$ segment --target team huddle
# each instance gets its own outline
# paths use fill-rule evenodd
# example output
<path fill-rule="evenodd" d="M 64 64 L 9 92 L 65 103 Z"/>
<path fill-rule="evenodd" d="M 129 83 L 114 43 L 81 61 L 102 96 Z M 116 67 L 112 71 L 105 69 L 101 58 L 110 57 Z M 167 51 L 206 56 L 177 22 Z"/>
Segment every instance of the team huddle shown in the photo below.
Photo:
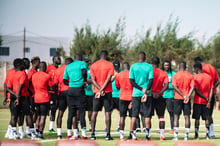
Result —
<path fill-rule="evenodd" d="M 86 122 L 86 112 L 88 112 L 90 139 L 95 140 L 97 118 L 98 112 L 104 110 L 105 114 L 106 134 L 106 140 L 114 140 L 111 136 L 111 116 L 114 109 L 118 110 L 119 118 L 119 124 L 118 131 L 121 140 L 125 139 L 124 129 L 126 116 L 129 116 L 131 121 L 130 128 L 129 139 L 137 139 L 136 132 L 140 131 L 139 123 L 140 121 L 139 115 L 141 115 L 144 130 L 146 134 L 146 140 L 151 140 L 151 119 L 155 111 L 159 121 L 159 126 L 160 140 L 165 140 L 165 121 L 164 116 L 166 108 L 169 114 L 171 129 L 170 133 L 173 133 L 173 140 L 178 140 L 179 119 L 182 111 L 185 119 L 185 131 L 184 140 L 188 140 L 190 128 L 190 117 L 193 110 L 192 117 L 195 121 L 195 139 L 199 139 L 199 134 L 200 116 L 205 122 L 207 139 L 215 138 L 214 132 L 212 115 L 215 102 L 217 100 L 216 89 L 220 82 L 215 68 L 209 64 L 205 64 L 200 56 L 194 59 L 194 76 L 186 70 L 188 65 L 183 60 L 179 65 L 179 72 L 173 72 L 170 60 L 163 61 L 161 70 L 160 67 L 160 59 L 156 56 L 152 58 L 151 63 L 146 63 L 146 55 L 143 51 L 138 54 L 138 61 L 130 66 L 129 62 L 124 62 L 121 66 L 119 61 L 112 62 L 107 61 L 108 55 L 108 51 L 102 50 L 100 54 L 100 59 L 89 66 L 89 60 L 80 54 L 76 54 L 74 60 L 70 57 L 65 59 L 65 65 L 59 67 L 61 60 L 59 56 L 53 56 L 53 64 L 48 65 L 38 57 L 33 57 L 30 62 L 26 57 L 22 59 L 18 58 L 13 61 L 14 68 L 10 69 L 7 73 L 4 85 L 4 100 L 3 104 L 9 103 L 11 117 L 5 137 L 11 139 L 18 139 L 26 136 L 35 139 L 44 139 L 43 134 L 47 115 L 50 115 L 49 133 L 57 133 L 57 138 L 62 140 L 62 119 L 65 111 L 68 109 L 67 126 L 67 139 L 87 139 Z M 23 127 L 24 119 L 26 120 L 26 132 Z M 55 119 L 56 121 L 57 131 L 54 130 Z M 81 136 L 79 133 L 79 124 L 81 127 Z M 193 109 L 191 110 L 191 102 L 193 102 Z M 32 67 L 29 70 L 31 61 Z M 56 119 L 56 110 L 58 113 Z"/>

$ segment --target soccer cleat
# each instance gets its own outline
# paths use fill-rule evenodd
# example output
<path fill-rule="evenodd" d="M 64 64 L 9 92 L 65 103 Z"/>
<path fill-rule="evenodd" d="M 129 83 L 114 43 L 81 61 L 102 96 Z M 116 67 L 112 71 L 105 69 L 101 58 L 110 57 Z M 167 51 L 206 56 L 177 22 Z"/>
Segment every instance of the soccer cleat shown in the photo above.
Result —
<path fill-rule="evenodd" d="M 88 139 L 87 136 L 82 136 L 82 139 Z"/>
<path fill-rule="evenodd" d="M 29 139 L 31 137 L 31 133 L 26 133 L 26 135 Z"/>
<path fill-rule="evenodd" d="M 40 133 L 38 133 L 36 139 L 40 140 L 44 140 L 44 138 L 42 134 Z"/>
<path fill-rule="evenodd" d="M 67 138 L 68 139 L 72 138 L 72 135 L 68 135 Z"/>
<path fill-rule="evenodd" d="M 91 134 L 90 140 L 91 139 L 92 140 L 96 140 L 95 134 Z"/>
<path fill-rule="evenodd" d="M 184 141 L 188 141 L 188 136 L 184 136 Z"/>
<path fill-rule="evenodd" d="M 174 130 L 172 128 L 170 131 L 170 134 L 174 134 Z"/>
<path fill-rule="evenodd" d="M 174 141 L 178 141 L 178 137 L 174 137 L 173 140 Z"/>
<path fill-rule="evenodd" d="M 166 140 L 165 139 L 165 137 L 161 136 L 160 139 L 162 141 Z"/>
<path fill-rule="evenodd" d="M 113 140 L 113 139 L 110 135 L 109 133 L 108 136 L 107 134 L 105 139 L 108 140 Z"/>
<path fill-rule="evenodd" d="M 141 133 L 141 128 L 136 128 L 136 132 L 139 133 Z"/>
<path fill-rule="evenodd" d="M 11 136 L 10 134 L 9 139 L 16 139 L 14 140 L 19 139 L 20 139 L 20 138 L 17 133 L 16 131 L 12 131 Z"/>
<path fill-rule="evenodd" d="M 147 135 L 146 136 L 146 140 L 149 141 L 151 140 L 151 137 Z"/>
<path fill-rule="evenodd" d="M 25 137 L 25 133 L 23 132 L 19 133 L 20 135 L 20 139 L 23 139 Z"/>
<path fill-rule="evenodd" d="M 55 133 L 57 132 L 53 129 L 51 129 L 50 128 L 49 133 Z"/>
<path fill-rule="evenodd" d="M 35 132 L 32 132 L 31 135 L 31 139 L 33 140 L 37 138 L 37 136 Z"/>
<path fill-rule="evenodd" d="M 131 139 L 136 140 L 137 140 L 136 133 L 132 132 L 129 134 L 131 135 Z"/>
<path fill-rule="evenodd" d="M 106 127 L 103 131 L 103 132 L 107 132 L 107 128 Z"/>
<path fill-rule="evenodd" d="M 57 138 L 57 140 L 61 140 L 62 139 L 62 135 L 58 135 Z"/>

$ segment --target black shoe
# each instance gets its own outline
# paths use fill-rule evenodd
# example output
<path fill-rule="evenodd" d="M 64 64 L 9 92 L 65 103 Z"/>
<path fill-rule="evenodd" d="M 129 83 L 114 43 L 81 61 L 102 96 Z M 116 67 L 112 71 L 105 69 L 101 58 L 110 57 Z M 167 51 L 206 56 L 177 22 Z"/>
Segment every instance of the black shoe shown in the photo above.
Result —
<path fill-rule="evenodd" d="M 92 140 L 96 140 L 95 134 L 91 134 L 90 140 L 91 139 Z"/>
<path fill-rule="evenodd" d="M 58 135 L 57 138 L 59 140 L 63 139 L 62 138 L 62 135 Z"/>
<path fill-rule="evenodd" d="M 132 137 L 131 133 L 129 133 L 129 137 L 126 139 L 132 139 Z"/>
<path fill-rule="evenodd" d="M 105 139 L 108 140 L 113 140 L 113 138 L 109 135 L 111 134 L 108 134 Z"/>

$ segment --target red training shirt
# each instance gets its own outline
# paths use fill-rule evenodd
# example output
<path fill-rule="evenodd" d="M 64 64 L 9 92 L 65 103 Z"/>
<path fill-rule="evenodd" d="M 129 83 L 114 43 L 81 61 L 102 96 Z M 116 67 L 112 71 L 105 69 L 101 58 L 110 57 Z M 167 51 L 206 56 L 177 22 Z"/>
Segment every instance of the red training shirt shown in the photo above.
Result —
<path fill-rule="evenodd" d="M 218 79 L 218 75 L 215 69 L 212 65 L 208 64 L 203 64 L 202 66 L 202 70 L 205 74 L 206 73 L 211 76 L 213 86 L 214 86 L 215 80 Z M 214 93 L 216 93 L 216 89 L 214 89 Z"/>
<path fill-rule="evenodd" d="M 183 94 L 183 95 L 187 96 L 191 88 L 192 85 L 193 87 L 194 83 L 194 79 L 192 75 L 192 74 L 187 71 L 181 71 L 177 72 L 176 74 L 174 74 L 172 82 L 172 86 L 176 86 Z M 179 99 L 183 100 L 184 99 L 180 94 L 175 91 L 174 93 L 175 95 L 174 94 L 174 99 Z"/>
<path fill-rule="evenodd" d="M 32 98 L 34 94 L 34 90 L 32 82 L 32 78 L 33 74 L 35 74 L 37 71 L 35 69 L 31 68 L 28 72 L 27 77 L 28 75 L 29 85 L 31 90 L 33 94 L 32 96 Z"/>
<path fill-rule="evenodd" d="M 46 73 L 48 73 L 49 74 L 51 78 L 51 83 L 52 81 L 54 85 L 55 81 L 55 71 L 57 68 L 51 64 L 50 63 L 47 67 Z M 54 91 L 49 91 L 50 93 L 54 93 Z"/>
<path fill-rule="evenodd" d="M 8 71 L 6 75 L 5 82 L 4 82 L 8 88 L 12 82 L 14 74 L 15 74 L 16 70 L 15 69 L 12 69 L 8 70 Z M 7 96 L 7 98 L 10 99 L 10 94 L 8 91 Z"/>
<path fill-rule="evenodd" d="M 99 60 L 97 61 L 91 65 L 90 71 L 90 75 L 95 77 L 96 81 L 100 87 L 102 87 L 106 80 L 108 75 L 112 75 L 113 77 L 114 73 L 114 67 L 112 63 L 108 61 L 104 60 Z M 110 81 L 104 90 L 106 94 L 107 93 L 112 92 L 112 82 Z M 94 93 L 96 93 L 100 90 L 95 87 Z"/>
<path fill-rule="evenodd" d="M 213 88 L 212 79 L 208 74 L 204 73 L 201 73 L 197 74 L 194 76 L 195 88 L 199 90 L 206 98 L 209 98 L 210 89 Z M 196 104 L 200 104 L 207 105 L 207 101 L 201 97 L 197 94 L 195 93 L 194 99 L 194 103 Z"/>
<path fill-rule="evenodd" d="M 164 82 L 165 83 L 169 83 L 169 81 L 167 73 L 162 70 L 158 68 L 153 68 L 153 78 L 152 91 L 153 93 L 157 93 L 160 92 L 163 87 Z M 160 95 L 163 96 L 163 93 Z"/>
<path fill-rule="evenodd" d="M 130 83 L 129 75 L 129 71 L 124 71 L 120 72 L 120 73 L 116 75 L 115 82 L 116 87 L 119 88 L 120 88 L 120 100 L 132 101 L 132 97 L 133 87 Z"/>
<path fill-rule="evenodd" d="M 50 86 L 54 85 L 49 83 L 51 83 L 53 82 L 50 82 L 51 78 L 47 73 L 43 72 L 38 72 L 34 74 L 32 78 L 32 83 L 35 91 L 34 98 L 35 103 L 42 103 L 49 102 L 50 100 L 50 95 L 48 89 L 49 84 L 50 84 Z"/>
<path fill-rule="evenodd" d="M 55 83 L 59 84 L 59 91 L 67 91 L 69 87 L 70 86 L 65 85 L 63 82 L 63 78 L 65 69 L 67 65 L 63 65 L 65 66 L 62 66 L 56 69 L 55 72 Z"/>
<path fill-rule="evenodd" d="M 27 97 L 29 96 L 28 87 L 29 86 L 28 79 L 27 75 L 25 71 L 16 71 L 13 76 L 12 82 L 10 83 L 8 87 L 13 89 L 13 93 L 14 91 L 17 95 L 18 93 L 19 87 L 22 83 L 23 85 L 21 93 L 21 96 Z"/>

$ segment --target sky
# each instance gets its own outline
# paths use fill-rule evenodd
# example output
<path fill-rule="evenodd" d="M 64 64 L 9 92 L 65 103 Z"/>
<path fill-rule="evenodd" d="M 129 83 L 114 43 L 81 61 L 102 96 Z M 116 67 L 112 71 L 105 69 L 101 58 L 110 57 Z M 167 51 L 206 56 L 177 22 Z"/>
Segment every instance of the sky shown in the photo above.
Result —
<path fill-rule="evenodd" d="M 168 18 L 172 13 L 174 21 L 177 16 L 180 20 L 179 31 L 179 37 L 193 31 L 195 32 L 194 37 L 200 40 L 206 40 L 215 35 L 220 29 L 220 1 L 218 0 L 0 0 L 0 34 L 6 35 L 10 34 L 17 35 L 22 35 L 22 31 L 25 26 L 28 31 L 44 36 L 51 36 L 72 38 L 74 33 L 74 28 L 84 26 L 88 20 L 94 32 L 98 27 L 100 31 L 104 31 L 110 28 L 114 29 L 117 22 L 120 17 L 125 17 L 126 26 L 125 35 L 132 40 L 136 39 L 137 33 L 142 34 L 149 28 L 155 29 L 158 24 L 167 22 Z"/>

